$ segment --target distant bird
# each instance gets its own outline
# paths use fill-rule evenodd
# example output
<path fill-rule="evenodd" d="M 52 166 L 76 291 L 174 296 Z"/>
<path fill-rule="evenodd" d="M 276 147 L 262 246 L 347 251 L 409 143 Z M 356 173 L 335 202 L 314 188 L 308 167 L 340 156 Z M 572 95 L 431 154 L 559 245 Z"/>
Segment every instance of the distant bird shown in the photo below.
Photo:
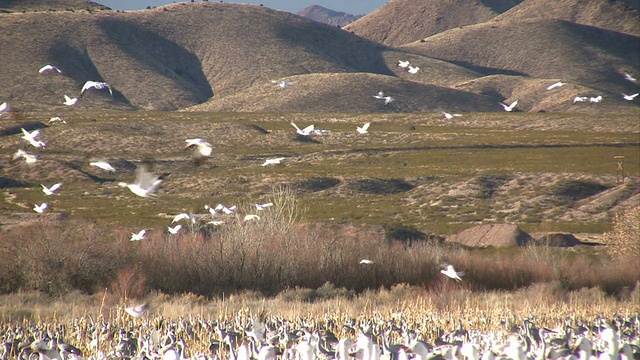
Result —
<path fill-rule="evenodd" d="M 25 140 L 31 145 L 37 148 L 43 147 L 46 145 L 44 142 L 36 140 L 35 138 L 39 136 L 39 130 L 35 130 L 31 132 L 28 131 L 23 128 L 21 128 L 23 135 L 21 138 Z"/>
<path fill-rule="evenodd" d="M 174 235 L 177 234 L 182 227 L 183 226 L 179 224 L 173 227 L 168 226 L 168 232 Z"/>
<path fill-rule="evenodd" d="M 132 233 L 131 236 L 130 241 L 139 241 L 144 239 L 146 231 L 146 229 L 142 229 L 137 233 Z"/>
<path fill-rule="evenodd" d="M 272 83 L 276 83 L 280 88 L 287 88 L 293 85 L 294 84 L 293 82 L 289 82 L 282 80 L 276 81 L 278 80 L 272 80 Z"/>
<path fill-rule="evenodd" d="M 35 204 L 33 210 L 38 213 L 43 213 L 48 206 L 48 204 L 46 203 L 42 203 L 41 205 Z"/>
<path fill-rule="evenodd" d="M 62 73 L 62 71 L 60 70 L 55 66 L 48 64 L 40 68 L 38 72 L 41 74 L 48 72 L 54 71 L 58 73 Z"/>
<path fill-rule="evenodd" d="M 566 84 L 562 82 L 557 82 L 553 84 L 552 84 L 547 87 L 547 90 L 551 90 L 555 88 L 560 87 Z"/>
<path fill-rule="evenodd" d="M 63 103 L 64 105 L 71 106 L 77 103 L 78 99 L 79 98 L 71 98 L 65 94 L 64 97 L 65 101 Z"/>
<path fill-rule="evenodd" d="M 399 60 L 398 62 L 398 66 L 402 68 L 408 68 L 406 67 L 410 66 L 410 62 L 408 61 Z"/>
<path fill-rule="evenodd" d="M 146 166 L 142 165 L 136 169 L 134 182 L 130 183 L 120 182 L 118 184 L 119 186 L 128 188 L 132 192 L 136 195 L 143 197 L 151 197 L 156 195 L 154 193 L 162 180 L 159 176 L 147 171 Z"/>
<path fill-rule="evenodd" d="M 286 158 L 283 157 L 280 157 L 276 158 L 266 159 L 264 162 L 261 166 L 267 166 L 279 164 Z"/>
<path fill-rule="evenodd" d="M 6 102 L 2 102 L 4 103 L 0 104 L 0 113 L 10 110 L 8 109 L 10 108 L 8 103 Z"/>
<path fill-rule="evenodd" d="M 15 160 L 21 157 L 24 159 L 27 164 L 31 164 L 35 163 L 37 159 L 36 156 L 29 153 L 21 149 L 18 149 L 13 155 L 12 159 Z"/>
<path fill-rule="evenodd" d="M 459 114 L 454 114 L 448 113 L 443 111 L 442 113 L 443 113 L 446 119 L 452 119 L 454 117 L 459 117 L 463 115 Z"/>
<path fill-rule="evenodd" d="M 360 264 L 364 264 L 369 265 L 375 263 L 372 261 L 367 259 L 363 259 L 358 263 Z"/>
<path fill-rule="evenodd" d="M 441 270 L 440 272 L 448 277 L 449 277 L 456 280 L 457 281 L 461 281 L 463 280 L 459 277 L 464 275 L 464 272 L 460 271 L 461 272 L 457 272 L 454 268 L 453 265 L 446 265 L 446 269 L 445 270 Z"/>
<path fill-rule="evenodd" d="M 377 95 L 373 95 L 374 98 L 382 100 L 385 98 L 384 92 L 383 91 L 379 91 Z"/>
<path fill-rule="evenodd" d="M 516 106 L 518 102 L 518 100 L 517 100 L 512 103 L 513 104 L 507 105 L 502 102 L 499 103 L 503 108 L 505 111 L 509 112 L 513 111 Z"/>
<path fill-rule="evenodd" d="M 268 207 L 273 206 L 273 203 L 271 202 L 267 203 L 261 204 L 255 204 L 256 208 L 258 211 L 262 211 L 266 209 Z"/>
<path fill-rule="evenodd" d="M 623 93 L 622 96 L 623 94 L 623 99 L 627 100 L 628 101 L 633 101 L 635 97 L 637 97 L 640 93 L 636 93 L 631 95 L 627 95 Z"/>
<path fill-rule="evenodd" d="M 602 101 L 602 97 L 603 96 L 599 95 L 596 97 L 590 97 L 589 100 L 590 103 L 598 103 Z"/>
<path fill-rule="evenodd" d="M 190 220 L 195 221 L 195 219 L 191 219 L 193 218 L 188 214 L 186 213 L 180 213 L 176 215 L 171 223 L 173 223 L 172 224 L 182 220 Z"/>
<path fill-rule="evenodd" d="M 362 127 L 358 127 L 357 125 L 356 129 L 359 134 L 364 134 L 368 133 L 368 129 L 370 125 L 370 122 L 366 122 Z"/>
<path fill-rule="evenodd" d="M 635 82 L 637 79 L 631 75 L 627 73 L 624 73 L 624 79 L 630 81 Z"/>
<path fill-rule="evenodd" d="M 416 74 L 420 69 L 420 68 L 416 66 L 417 67 L 414 67 L 410 65 L 409 66 L 407 71 L 412 74 Z"/>
<path fill-rule="evenodd" d="M 110 95 L 114 96 L 113 95 L 112 89 L 108 83 L 104 82 L 90 81 L 86 81 L 81 90 L 80 95 L 82 97 L 86 91 L 87 91 L 91 89 L 99 90 L 103 90 L 105 89 L 109 91 Z"/>
<path fill-rule="evenodd" d="M 205 161 L 209 157 L 210 157 L 213 149 L 212 145 L 206 141 L 202 139 L 198 138 L 192 139 L 186 139 L 185 141 L 187 144 L 185 148 L 186 149 L 192 148 L 194 151 L 192 155 L 192 159 L 195 164 L 200 164 Z"/>
<path fill-rule="evenodd" d="M 396 100 L 394 98 L 390 96 L 386 96 L 385 98 L 384 96 L 384 104 L 387 105 Z"/>
<path fill-rule="evenodd" d="M 307 136 L 311 134 L 315 129 L 315 125 L 312 125 L 314 124 L 308 126 L 303 129 L 301 129 L 293 122 L 291 122 L 291 125 L 296 129 L 296 133 L 303 136 Z"/>
<path fill-rule="evenodd" d="M 208 210 L 211 215 L 215 215 L 217 212 L 217 210 L 208 205 L 204 205 L 204 209 Z"/>
<path fill-rule="evenodd" d="M 105 161 L 100 160 L 98 161 L 94 161 L 89 163 L 89 165 L 97 167 L 106 171 L 113 172 L 117 171 L 116 170 L 114 167 L 107 162 Z"/>
<path fill-rule="evenodd" d="M 129 307 L 124 309 L 126 313 L 135 318 L 138 318 L 142 316 L 149 308 L 148 302 L 137 306 L 131 307 Z"/>
<path fill-rule="evenodd" d="M 49 188 L 42 184 L 41 183 L 43 193 L 46 195 L 51 196 L 49 195 L 54 195 L 55 193 L 62 185 L 61 183 L 57 183 L 55 184 Z"/>
<path fill-rule="evenodd" d="M 52 117 L 48 120 L 47 124 L 53 123 L 56 122 L 60 122 L 64 124 L 66 124 L 66 122 L 65 120 L 61 118 L 56 116 L 57 117 Z"/>
<path fill-rule="evenodd" d="M 588 99 L 588 97 L 584 96 L 575 96 L 573 100 L 573 104 L 577 103 L 578 102 L 586 102 Z"/>
<path fill-rule="evenodd" d="M 244 220 L 244 221 L 259 220 L 260 220 L 260 216 L 253 214 L 252 214 L 245 215 Z"/>

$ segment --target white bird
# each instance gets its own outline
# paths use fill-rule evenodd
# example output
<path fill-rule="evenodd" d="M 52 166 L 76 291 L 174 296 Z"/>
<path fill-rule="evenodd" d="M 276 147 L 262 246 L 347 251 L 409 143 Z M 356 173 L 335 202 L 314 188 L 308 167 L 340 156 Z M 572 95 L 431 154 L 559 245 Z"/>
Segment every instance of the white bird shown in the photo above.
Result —
<path fill-rule="evenodd" d="M 168 232 L 174 235 L 177 234 L 182 227 L 183 226 L 179 224 L 174 227 L 168 227 Z"/>
<path fill-rule="evenodd" d="M 624 73 L 624 79 L 630 81 L 635 82 L 637 79 L 631 75 L 627 73 Z"/>
<path fill-rule="evenodd" d="M 373 95 L 374 98 L 382 100 L 385 98 L 384 92 L 383 91 L 379 91 L 377 95 Z"/>
<path fill-rule="evenodd" d="M 386 96 L 385 98 L 384 96 L 385 105 L 387 105 L 396 100 L 394 98 L 390 96 Z"/>
<path fill-rule="evenodd" d="M 48 206 L 48 204 L 46 203 L 42 203 L 41 205 L 35 204 L 33 210 L 38 213 L 43 213 Z"/>
<path fill-rule="evenodd" d="M 294 84 L 293 82 L 289 82 L 282 80 L 278 81 L 273 81 L 271 82 L 276 82 L 280 88 L 287 88 L 293 85 Z"/>
<path fill-rule="evenodd" d="M 186 213 L 180 213 L 176 215 L 171 223 L 173 224 L 174 223 L 183 220 L 190 220 L 192 219 L 190 215 Z M 195 221 L 195 219 L 194 219 L 191 221 Z"/>
<path fill-rule="evenodd" d="M 459 117 L 463 115 L 459 114 L 456 114 L 448 113 L 443 111 L 442 113 L 443 113 L 446 119 L 452 119 L 454 117 Z"/>
<path fill-rule="evenodd" d="M 148 302 L 140 305 L 132 307 L 128 307 L 124 309 L 126 313 L 127 313 L 132 316 L 132 317 L 137 318 L 141 317 L 149 308 Z"/>
<path fill-rule="evenodd" d="M 227 208 L 227 207 L 221 204 L 218 204 L 215 209 L 217 211 L 221 211 L 228 215 L 233 214 L 236 208 L 236 206 L 235 205 Z"/>
<path fill-rule="evenodd" d="M 15 160 L 21 157 L 25 159 L 26 164 L 31 164 L 35 163 L 37 159 L 35 155 L 29 153 L 19 148 L 13 156 L 13 160 Z"/>
<path fill-rule="evenodd" d="M 398 62 L 398 66 L 402 68 L 408 68 L 406 67 L 410 66 L 410 62 L 408 61 L 399 60 Z"/>
<path fill-rule="evenodd" d="M 280 164 L 282 160 L 286 159 L 283 157 L 279 157 L 277 158 L 266 159 L 264 163 L 260 166 L 266 166 Z"/>
<path fill-rule="evenodd" d="M 150 197 L 155 195 L 154 193 L 159 185 L 162 181 L 159 176 L 147 171 L 146 166 L 142 165 L 136 169 L 135 178 L 134 182 L 132 183 L 119 182 L 118 185 L 122 187 L 126 187 L 132 192 L 137 195 L 141 197 Z"/>
<path fill-rule="evenodd" d="M 41 141 L 36 140 L 35 138 L 39 136 L 39 130 L 35 130 L 31 132 L 29 132 L 23 128 L 21 128 L 23 135 L 21 138 L 25 140 L 31 145 L 37 148 L 44 147 L 45 143 Z"/>
<path fill-rule="evenodd" d="M 578 102 L 586 102 L 588 99 L 588 97 L 584 96 L 575 96 L 573 100 L 573 104 L 577 103 Z"/>
<path fill-rule="evenodd" d="M 631 95 L 627 95 L 623 93 L 623 95 L 622 93 L 624 99 L 628 101 L 633 101 L 635 97 L 637 97 L 640 93 L 636 93 Z"/>
<path fill-rule="evenodd" d="M 596 97 L 590 97 L 589 100 L 590 103 L 598 103 L 602 101 L 602 97 L 603 96 L 599 95 Z"/>
<path fill-rule="evenodd" d="M 503 107 L 505 111 L 509 112 L 513 111 L 516 106 L 518 102 L 518 100 L 517 100 L 512 103 L 513 104 L 507 105 L 506 104 L 502 102 L 498 103 Z"/>
<path fill-rule="evenodd" d="M 311 134 L 315 129 L 315 125 L 312 125 L 314 124 L 308 126 L 303 129 L 301 129 L 293 122 L 291 122 L 291 125 L 296 129 L 296 133 L 303 136 L 307 136 Z"/>
<path fill-rule="evenodd" d="M 552 84 L 547 87 L 547 90 L 551 90 L 557 87 L 560 87 L 566 84 L 562 82 L 557 82 L 553 84 Z"/>
<path fill-rule="evenodd" d="M 211 207 L 208 205 L 204 205 L 204 209 L 208 210 L 211 215 L 215 215 L 217 212 L 217 210 L 216 209 Z"/>
<path fill-rule="evenodd" d="M 61 118 L 56 116 L 57 117 L 52 117 L 48 120 L 47 124 L 49 124 L 53 122 L 60 122 L 66 124 L 66 122 L 65 120 Z"/>
<path fill-rule="evenodd" d="M 446 265 L 446 270 L 441 270 L 440 272 L 448 277 L 449 277 L 456 280 L 457 281 L 461 281 L 463 280 L 459 277 L 464 275 L 464 272 L 460 271 L 461 272 L 457 272 L 454 268 L 453 265 Z"/>
<path fill-rule="evenodd" d="M 80 96 L 83 96 L 86 91 L 91 89 L 102 90 L 107 89 L 113 97 L 113 93 L 111 88 L 109 84 L 105 82 L 90 81 L 86 81 L 81 90 Z"/>
<path fill-rule="evenodd" d="M 132 232 L 130 241 L 139 241 L 144 239 L 146 231 L 146 229 L 142 229 L 137 233 L 133 233 Z"/>
<path fill-rule="evenodd" d="M 412 74 L 416 74 L 420 69 L 420 68 L 416 66 L 417 67 L 414 67 L 410 65 L 409 66 L 407 71 Z"/>
<path fill-rule="evenodd" d="M 61 183 L 57 183 L 55 184 L 49 188 L 42 184 L 41 183 L 43 193 L 46 195 L 51 196 L 49 195 L 54 195 L 55 193 L 62 185 Z"/>
<path fill-rule="evenodd" d="M 244 221 L 256 220 L 260 220 L 260 216 L 253 214 L 249 214 L 244 216 Z"/>
<path fill-rule="evenodd" d="M 89 165 L 97 167 L 106 171 L 115 172 L 116 170 L 114 167 L 107 162 L 105 161 L 100 160 L 98 161 L 94 161 L 89 163 Z"/>
<path fill-rule="evenodd" d="M 267 203 L 261 204 L 255 204 L 256 208 L 258 211 L 262 211 L 266 209 L 268 207 L 273 206 L 273 203 L 271 202 Z"/>
<path fill-rule="evenodd" d="M 64 97 L 65 101 L 63 103 L 64 105 L 71 106 L 75 104 L 78 100 L 78 98 L 71 98 L 67 95 L 65 93 Z"/>
<path fill-rule="evenodd" d="M 186 139 L 185 141 L 187 144 L 185 149 L 191 148 L 195 148 L 192 158 L 194 162 L 199 163 L 203 162 L 207 158 L 211 155 L 213 148 L 211 144 L 204 140 L 199 138 L 195 138 L 193 139 Z"/>
<path fill-rule="evenodd" d="M 357 125 L 356 129 L 359 134 L 364 134 L 368 133 L 368 129 L 370 125 L 370 123 L 368 122 L 361 127 L 358 127 Z"/>
<path fill-rule="evenodd" d="M 362 259 L 359 263 L 360 264 L 367 264 L 365 265 L 373 264 L 374 262 L 370 260 L 366 259 Z"/>
<path fill-rule="evenodd" d="M 4 112 L 8 110 L 9 110 L 9 104 L 6 102 L 2 102 L 4 103 L 0 104 L 0 113 Z"/>
<path fill-rule="evenodd" d="M 60 70 L 55 66 L 48 64 L 40 68 L 38 72 L 42 74 L 46 72 L 55 71 L 58 73 L 62 73 L 62 71 Z"/>

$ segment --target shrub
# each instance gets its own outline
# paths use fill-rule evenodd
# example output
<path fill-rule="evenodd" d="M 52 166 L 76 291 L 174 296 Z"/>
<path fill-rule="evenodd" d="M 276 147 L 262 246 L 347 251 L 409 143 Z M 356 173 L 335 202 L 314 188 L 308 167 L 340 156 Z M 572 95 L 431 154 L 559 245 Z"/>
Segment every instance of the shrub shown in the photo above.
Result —
<path fill-rule="evenodd" d="M 606 246 L 606 251 L 608 255 L 617 260 L 628 259 L 635 261 L 640 257 L 640 206 L 637 206 L 623 213 L 616 213 L 613 219 L 613 225 L 612 230 L 604 234 L 603 238 L 603 242 Z"/>

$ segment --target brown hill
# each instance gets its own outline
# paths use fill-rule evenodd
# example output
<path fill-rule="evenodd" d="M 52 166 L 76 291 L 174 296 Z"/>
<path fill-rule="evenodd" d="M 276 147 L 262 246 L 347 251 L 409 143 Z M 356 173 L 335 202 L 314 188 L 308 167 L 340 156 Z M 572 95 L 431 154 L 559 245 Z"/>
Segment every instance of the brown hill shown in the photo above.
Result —
<path fill-rule="evenodd" d="M 300 16 L 308 19 L 314 21 L 326 24 L 333 26 L 343 26 L 353 22 L 363 16 L 361 15 L 355 15 L 343 12 L 336 11 L 317 5 L 312 5 L 304 9 L 296 14 Z"/>
<path fill-rule="evenodd" d="M 97 100 L 102 107 L 129 106 L 150 109 L 175 109 L 202 102 L 215 95 L 225 95 L 271 79 L 299 74 L 333 72 L 367 72 L 391 74 L 382 55 L 386 48 L 334 27 L 310 21 L 289 13 L 258 6 L 208 2 L 204 3 L 180 3 L 156 9 L 123 13 L 109 12 L 69 12 L 4 14 L 0 25 L 3 36 L 3 52 L 4 71 L 0 75 L 0 99 L 28 103 L 35 107 L 62 106 L 62 94 L 76 94 L 85 80 L 106 80 L 115 90 L 114 98 L 94 96 L 82 99 L 86 106 L 93 106 Z M 64 71 L 61 77 L 53 74 L 41 76 L 36 72 L 43 63 L 53 63 Z"/>
<path fill-rule="evenodd" d="M 110 8 L 101 4 L 87 0 L 0 0 L 0 12 L 11 12 L 34 11 L 45 11 L 76 10 L 111 10 Z"/>
<path fill-rule="evenodd" d="M 495 18 L 499 21 L 518 21 L 549 18 L 555 18 L 577 23 L 640 36 L 640 13 L 638 9 L 638 1 L 612 0 L 608 1 L 596 0 L 565 0 L 561 1 L 551 0 L 526 0 Z"/>
<path fill-rule="evenodd" d="M 472 227 L 451 236 L 446 240 L 449 242 L 458 243 L 466 246 L 475 247 L 486 247 L 491 246 L 496 247 L 525 246 L 535 241 L 533 237 L 516 226 L 511 224 L 486 224 Z"/>
<path fill-rule="evenodd" d="M 485 22 L 516 5 L 518 0 L 393 0 L 380 8 L 348 25 L 345 29 L 365 38 L 391 46 L 397 46 L 405 44 L 436 34 L 449 29 L 467 25 Z"/>
<path fill-rule="evenodd" d="M 562 20 L 547 19 L 543 20 L 499 22 L 495 21 L 450 30 L 402 47 L 402 49 L 445 60 L 488 74 L 508 74 L 550 79 L 559 79 L 592 87 L 601 91 L 609 91 L 617 93 L 635 90 L 635 85 L 625 80 L 622 75 L 625 72 L 636 73 L 640 58 L 640 38 L 636 36 L 569 22 Z"/>
<path fill-rule="evenodd" d="M 471 112 L 500 111 L 500 106 L 489 97 L 447 88 L 404 80 L 396 77 L 366 73 L 328 73 L 292 76 L 283 80 L 294 83 L 288 88 L 282 88 L 269 82 L 262 83 L 246 89 L 235 94 L 213 99 L 203 104 L 189 108 L 190 111 L 229 111 L 262 112 L 382 112 L 436 111 L 442 110 Z M 372 97 L 382 90 L 386 95 L 394 97 L 395 101 L 387 105 L 383 101 Z"/>

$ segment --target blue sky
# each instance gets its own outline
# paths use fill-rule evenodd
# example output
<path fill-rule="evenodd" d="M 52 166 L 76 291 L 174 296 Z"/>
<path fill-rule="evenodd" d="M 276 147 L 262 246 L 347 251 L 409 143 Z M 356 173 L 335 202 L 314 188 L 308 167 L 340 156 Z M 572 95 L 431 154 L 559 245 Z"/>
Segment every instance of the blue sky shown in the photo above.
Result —
<path fill-rule="evenodd" d="M 311 5 L 319 5 L 333 10 L 345 12 L 358 15 L 369 13 L 387 3 L 388 0 L 300 0 L 296 1 L 288 0 L 261 0 L 253 1 L 249 0 L 241 1 L 231 1 L 223 0 L 226 2 L 233 2 L 257 4 L 261 4 L 274 9 L 287 11 L 295 13 Z M 148 6 L 158 6 L 182 1 L 164 0 L 93 0 L 116 10 L 137 10 L 146 8 Z M 220 1 L 218 0 L 209 0 L 212 1 Z M 202 0 L 194 0 L 199 2 Z"/>

